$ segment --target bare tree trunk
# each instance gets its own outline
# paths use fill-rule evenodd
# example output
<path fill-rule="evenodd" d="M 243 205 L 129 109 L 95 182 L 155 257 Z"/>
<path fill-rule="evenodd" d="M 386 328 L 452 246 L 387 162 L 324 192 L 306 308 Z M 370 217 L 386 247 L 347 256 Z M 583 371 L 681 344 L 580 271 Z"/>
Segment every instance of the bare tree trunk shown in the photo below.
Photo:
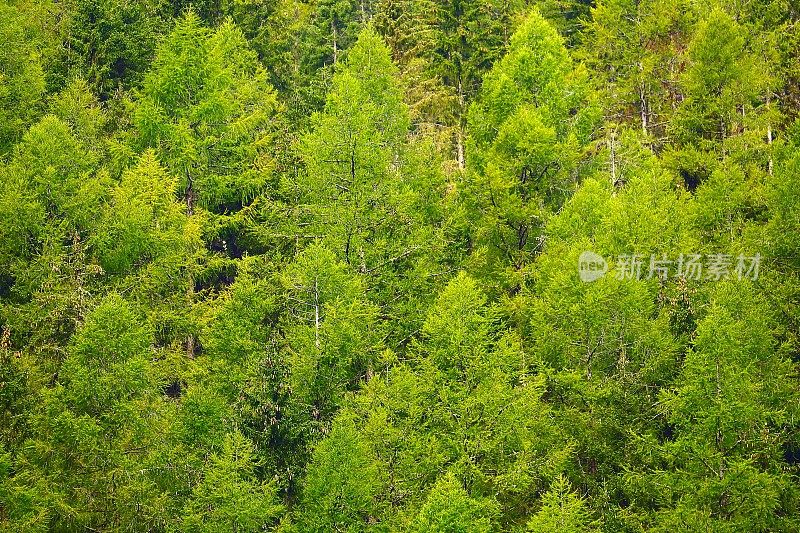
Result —
<path fill-rule="evenodd" d="M 319 351 L 320 347 L 319 330 L 320 326 L 319 305 L 319 296 L 318 283 L 316 278 L 314 284 L 314 297 L 315 319 L 315 346 Z"/>
<path fill-rule="evenodd" d="M 645 91 L 645 87 L 644 83 L 640 83 L 639 86 L 640 108 L 641 121 L 643 133 L 646 135 L 648 132 L 648 124 L 647 115 L 648 111 L 647 106 L 647 101 Z M 639 62 L 638 66 L 640 73 L 644 74 L 643 73 L 643 66 L 641 62 Z"/>
<path fill-rule="evenodd" d="M 193 187 L 193 179 L 188 169 L 186 170 L 187 179 L 187 191 L 186 195 L 187 211 L 187 215 L 191 217 L 194 213 L 195 193 Z M 186 295 L 189 306 L 193 303 L 194 295 L 194 280 L 190 270 L 189 269 L 188 274 Z M 195 355 L 195 339 L 193 334 L 189 333 L 186 340 L 186 350 L 187 356 L 191 359 L 193 359 Z"/>
<path fill-rule="evenodd" d="M 643 90 L 640 94 L 641 116 L 641 121 L 643 133 L 646 135 L 648 132 L 647 109 L 647 105 L 645 97 Z"/>
<path fill-rule="evenodd" d="M 460 124 L 457 133 L 457 160 L 459 169 L 464 169 L 465 165 L 464 157 L 463 134 Z"/>
<path fill-rule="evenodd" d="M 612 194 L 616 194 L 617 182 L 616 154 L 615 151 L 615 140 L 616 132 L 612 130 L 609 137 L 608 143 L 609 149 L 610 165 L 612 188 Z"/>
<path fill-rule="evenodd" d="M 338 59 L 337 33 L 335 19 L 331 21 L 331 25 L 333 41 L 332 43 L 333 47 L 333 63 L 336 64 Z"/>
<path fill-rule="evenodd" d="M 771 118 L 769 115 L 770 111 L 771 95 L 768 94 L 766 103 L 767 107 L 768 122 L 767 127 L 767 137 L 769 149 L 768 172 L 770 176 L 773 174 L 773 160 L 772 153 L 773 135 L 771 123 Z"/>
<path fill-rule="evenodd" d="M 458 85 L 459 111 L 457 137 L 457 160 L 459 169 L 463 170 L 465 166 L 464 147 L 464 133 L 463 122 L 465 102 L 462 83 L 459 78 Z"/>

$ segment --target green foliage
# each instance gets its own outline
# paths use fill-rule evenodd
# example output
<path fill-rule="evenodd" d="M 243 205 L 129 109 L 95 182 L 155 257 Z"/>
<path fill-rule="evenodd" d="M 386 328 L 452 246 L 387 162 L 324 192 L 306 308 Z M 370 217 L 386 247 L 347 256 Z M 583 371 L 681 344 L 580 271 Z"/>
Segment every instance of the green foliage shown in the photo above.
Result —
<path fill-rule="evenodd" d="M 527 530 L 532 532 L 551 533 L 580 533 L 595 531 L 590 525 L 591 521 L 584 502 L 580 497 L 571 491 L 568 481 L 560 475 L 553 482 L 552 486 L 542 498 L 543 503 L 542 507 L 532 519 L 527 523 Z"/>
<path fill-rule="evenodd" d="M 674 393 L 664 395 L 670 421 L 676 428 L 676 439 L 665 446 L 668 460 L 676 465 L 673 471 L 656 475 L 668 479 L 672 490 L 658 519 L 659 528 L 671 528 L 678 521 L 724 530 L 783 528 L 781 518 L 775 512 L 783 495 L 788 491 L 787 480 L 781 467 L 783 442 L 790 436 L 783 430 L 795 415 L 796 393 L 791 383 L 791 364 L 780 351 L 775 351 L 771 316 L 748 285 L 723 285 L 716 291 L 707 315 L 698 325 L 695 346 L 687 356 Z"/>
<path fill-rule="evenodd" d="M 191 230 L 182 208 L 175 200 L 177 180 L 168 176 L 151 151 L 143 153 L 136 167 L 125 172 L 120 183 L 112 193 L 110 203 L 100 221 L 98 235 L 95 245 L 105 270 L 109 272 L 124 272 L 144 262 L 157 260 L 166 255 L 178 254 L 179 261 L 189 250 Z"/>
<path fill-rule="evenodd" d="M 359 435 L 351 421 L 343 420 L 333 426 L 330 435 L 315 448 L 304 485 L 303 496 L 304 501 L 303 514 L 298 517 L 299 526 L 304 531 L 324 531 L 339 530 L 356 532 L 368 530 L 376 509 L 376 497 L 382 487 L 381 473 L 367 445 Z"/>
<path fill-rule="evenodd" d="M 440 532 L 456 533 L 479 532 L 484 533 L 496 530 L 492 525 L 492 518 L 496 511 L 493 504 L 472 499 L 453 477 L 447 477 L 436 483 L 431 491 L 415 523 L 415 531 L 424 532 Z"/>
<path fill-rule="evenodd" d="M 29 189 L 28 195 L 34 194 L 50 216 L 64 218 L 69 225 L 76 229 L 85 229 L 93 219 L 102 193 L 102 185 L 98 182 L 103 179 L 102 174 L 95 174 L 99 156 L 98 149 L 87 145 L 73 133 L 69 125 L 61 119 L 52 115 L 47 115 L 29 129 L 15 149 L 14 156 L 7 169 L 13 183 L 13 173 L 19 173 L 18 180 L 23 180 Z"/>
<path fill-rule="evenodd" d="M 153 392 L 152 373 L 148 361 L 151 333 L 134 309 L 118 295 L 109 295 L 94 308 L 72 338 L 55 387 L 41 389 L 38 405 L 31 419 L 31 437 L 21 449 L 22 479 L 42 479 L 45 487 L 33 486 L 41 498 L 42 514 L 50 519 L 52 527 L 64 529 L 94 527 L 115 528 L 152 526 L 158 520 L 151 514 L 158 505 L 158 495 L 141 466 L 142 452 L 152 446 L 151 429 L 157 414 L 151 401 Z M 115 515 L 95 511 L 107 508 L 117 509 Z M 141 512 L 134 511 L 137 501 Z"/>
<path fill-rule="evenodd" d="M 376 308 L 366 300 L 363 286 L 328 249 L 316 244 L 304 250 L 282 274 L 281 279 L 286 305 L 285 323 L 283 327 L 288 359 L 291 369 L 290 381 L 293 392 L 303 404 L 307 405 L 315 420 L 328 421 L 339 407 L 343 392 L 355 389 L 372 367 L 380 346 Z"/>
<path fill-rule="evenodd" d="M 163 0 L 138 0 L 133 2 L 110 0 L 92 0 L 87 2 L 69 2 L 64 10 L 66 30 L 65 46 L 62 52 L 66 78 L 78 76 L 89 81 L 97 93 L 105 97 L 122 88 L 128 88 L 134 83 L 139 81 L 150 63 L 158 40 L 164 30 Z"/>
<path fill-rule="evenodd" d="M 586 25 L 584 39 L 586 45 L 579 48 L 578 52 L 597 74 L 607 116 L 624 118 L 627 122 L 640 128 L 643 133 L 652 135 L 651 141 L 660 144 L 667 122 L 681 98 L 675 88 L 675 79 L 682 71 L 683 53 L 695 14 L 689 2 L 674 2 L 659 0 L 636 2 L 628 0 L 604 0 L 596 3 Z"/>
<path fill-rule="evenodd" d="M 203 481 L 195 487 L 184 512 L 182 529 L 187 532 L 250 531 L 262 530 L 279 516 L 283 509 L 277 502 L 274 488 L 265 484 L 261 485 L 253 479 L 253 457 L 251 445 L 241 434 L 235 433 L 226 436 L 221 454 L 211 456 Z"/>
<path fill-rule="evenodd" d="M 41 111 L 45 87 L 45 77 L 35 39 L 36 35 L 32 30 L 30 22 L 26 20 L 26 14 L 22 6 L 4 2 L 0 9 L 0 39 L 5 44 L 0 52 L 0 155 L 5 155 L 13 144 L 17 141 Z"/>
<path fill-rule="evenodd" d="M 475 239 L 481 250 L 477 255 L 491 270 L 484 275 L 498 277 L 501 284 L 518 284 L 515 274 L 525 263 L 527 256 L 541 247 L 540 233 L 547 218 L 560 207 L 577 180 L 578 163 L 590 139 L 598 113 L 592 103 L 584 70 L 574 68 L 560 36 L 538 12 L 533 12 L 520 26 L 512 37 L 508 54 L 499 61 L 485 79 L 480 98 L 470 111 L 470 166 L 472 186 L 469 192 L 479 217 Z M 509 266 L 496 273 L 499 265 Z"/>
<path fill-rule="evenodd" d="M 331 247 L 349 264 L 360 264 L 363 272 L 368 268 L 366 254 L 371 250 L 370 236 L 380 236 L 391 222 L 395 184 L 398 180 L 398 164 L 408 126 L 407 114 L 395 76 L 396 68 L 391 62 L 388 50 L 374 30 L 366 29 L 348 55 L 346 64 L 336 72 L 324 111 L 312 116 L 312 132 L 305 137 L 302 149 L 307 168 L 307 178 L 299 184 L 312 205 L 313 229 L 327 236 Z"/>
<path fill-rule="evenodd" d="M 264 70 L 239 29 L 228 20 L 213 32 L 203 26 L 197 15 L 191 9 L 177 23 L 170 35 L 159 45 L 150 70 L 145 76 L 141 93 L 134 106 L 133 119 L 138 135 L 134 143 L 141 148 L 153 148 L 170 173 L 179 178 L 179 188 L 191 210 L 195 203 L 204 208 L 219 212 L 234 210 L 249 202 L 268 185 L 271 176 L 273 155 L 269 148 L 270 119 L 278 106 Z"/>
<path fill-rule="evenodd" d="M 76 412 L 97 415 L 104 411 L 113 412 L 118 403 L 138 394 L 149 387 L 146 354 L 149 348 L 151 333 L 139 323 L 140 319 L 123 299 L 116 295 L 109 295 L 92 312 L 75 336 L 69 353 L 62 366 L 60 377 L 65 385 L 66 400 Z"/>
<path fill-rule="evenodd" d="M 686 143 L 706 138 L 724 139 L 752 127 L 751 108 L 761 108 L 761 97 L 774 83 L 769 74 L 769 65 L 746 48 L 745 31 L 729 14 L 716 8 L 698 24 L 688 50 L 689 65 L 682 78 L 685 98 L 678 110 L 673 123 L 676 140 Z"/>
<path fill-rule="evenodd" d="M 800 531 L 798 392 L 800 281 L 800 76 L 798 6 L 789 1 L 473 0 L 180 0 L 10 0 L 0 9 L 0 162 L 0 531 L 43 532 L 305 531 L 520 532 Z M 587 251 L 604 258 L 591 263 L 598 279 L 586 281 Z M 700 253 L 701 272 L 686 269 Z"/>

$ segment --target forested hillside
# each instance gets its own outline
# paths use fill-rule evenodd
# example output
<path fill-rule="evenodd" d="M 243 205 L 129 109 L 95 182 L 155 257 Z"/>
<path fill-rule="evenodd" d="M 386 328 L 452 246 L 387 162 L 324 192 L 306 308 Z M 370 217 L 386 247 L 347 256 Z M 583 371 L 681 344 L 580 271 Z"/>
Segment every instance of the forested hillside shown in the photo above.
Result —
<path fill-rule="evenodd" d="M 792 0 L 0 0 L 0 530 L 26 532 L 654 532 L 800 532 L 800 3 Z"/>

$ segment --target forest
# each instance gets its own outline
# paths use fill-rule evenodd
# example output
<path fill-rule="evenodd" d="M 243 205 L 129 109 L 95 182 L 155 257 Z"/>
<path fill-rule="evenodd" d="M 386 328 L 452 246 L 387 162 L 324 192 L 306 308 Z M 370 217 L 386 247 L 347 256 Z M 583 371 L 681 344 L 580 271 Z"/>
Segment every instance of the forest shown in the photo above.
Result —
<path fill-rule="evenodd" d="M 551 533 L 800 532 L 800 0 L 0 0 L 0 530 L 12 532 Z"/>

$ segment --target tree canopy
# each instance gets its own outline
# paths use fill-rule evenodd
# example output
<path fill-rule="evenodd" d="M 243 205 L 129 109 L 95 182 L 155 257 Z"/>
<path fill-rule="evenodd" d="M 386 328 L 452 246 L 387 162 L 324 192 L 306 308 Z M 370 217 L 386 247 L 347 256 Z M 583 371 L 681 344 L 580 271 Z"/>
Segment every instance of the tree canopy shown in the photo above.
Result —
<path fill-rule="evenodd" d="M 793 1 L 537 0 L 190 0 L 4 0 L 0 6 L 0 457 L 0 530 L 20 532 L 554 532 L 800 532 L 800 7 Z"/>

